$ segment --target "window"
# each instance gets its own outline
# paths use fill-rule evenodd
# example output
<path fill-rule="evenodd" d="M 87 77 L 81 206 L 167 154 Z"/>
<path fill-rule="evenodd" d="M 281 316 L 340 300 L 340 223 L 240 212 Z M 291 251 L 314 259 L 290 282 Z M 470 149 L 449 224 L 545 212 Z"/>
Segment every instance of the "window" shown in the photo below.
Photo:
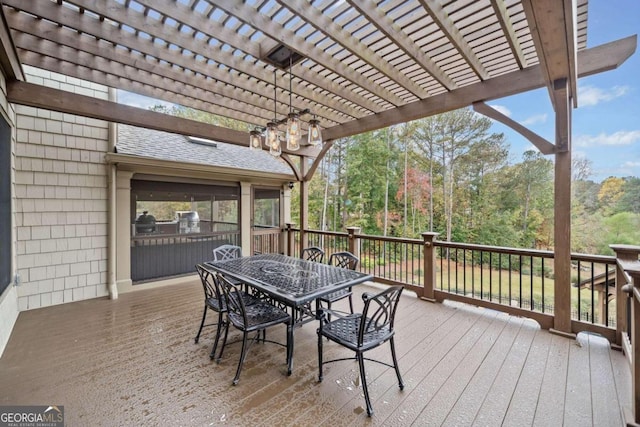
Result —
<path fill-rule="evenodd" d="M 239 213 L 239 186 L 189 184 L 169 182 L 131 180 L 131 279 L 135 283 L 161 278 L 193 273 L 195 264 L 211 260 L 213 249 L 224 244 L 240 244 Z"/>
<path fill-rule="evenodd" d="M 11 268 L 13 256 L 11 230 L 11 128 L 7 121 L 0 115 L 0 252 L 3 256 L 0 256 L 0 295 L 9 286 L 12 280 L 11 273 Z"/>
<path fill-rule="evenodd" d="M 259 228 L 280 228 L 280 190 L 274 189 L 255 189 L 254 194 L 254 227 Z"/>
<path fill-rule="evenodd" d="M 232 186 L 215 186 L 135 180 L 132 183 L 132 207 L 134 211 L 132 217 L 133 235 L 182 234 L 203 234 L 239 230 L 239 194 L 238 187 Z"/>

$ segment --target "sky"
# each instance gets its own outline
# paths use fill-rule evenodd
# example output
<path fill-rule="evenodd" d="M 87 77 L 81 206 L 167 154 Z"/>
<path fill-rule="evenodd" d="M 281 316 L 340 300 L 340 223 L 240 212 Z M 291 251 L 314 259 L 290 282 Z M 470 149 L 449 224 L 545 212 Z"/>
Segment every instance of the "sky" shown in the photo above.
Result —
<path fill-rule="evenodd" d="M 578 108 L 573 110 L 572 152 L 574 158 L 585 158 L 590 161 L 592 174 L 589 179 L 599 182 L 611 176 L 621 177 L 632 176 L 640 177 L 640 53 L 637 51 L 618 69 L 578 79 Z M 640 0 L 589 0 L 587 47 L 592 47 L 640 33 Z M 492 101 L 487 103 L 554 144 L 555 129 L 554 112 L 550 102 L 547 88 L 536 90 Z M 524 151 L 536 149 L 527 140 L 503 124 L 494 122 L 491 131 L 504 133 L 510 146 L 510 163 L 521 162 Z M 171 105 L 168 103 L 119 91 L 119 102 L 145 109 L 156 104 Z"/>

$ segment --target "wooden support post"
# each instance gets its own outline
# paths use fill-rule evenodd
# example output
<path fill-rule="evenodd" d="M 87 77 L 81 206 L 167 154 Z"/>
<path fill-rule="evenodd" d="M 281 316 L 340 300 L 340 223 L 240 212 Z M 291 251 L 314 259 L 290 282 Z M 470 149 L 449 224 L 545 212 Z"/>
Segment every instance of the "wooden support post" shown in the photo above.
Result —
<path fill-rule="evenodd" d="M 303 178 L 299 183 L 300 187 L 300 243 L 300 251 L 308 246 L 308 237 L 305 231 L 309 229 L 308 215 L 309 195 L 309 179 L 311 178 L 306 176 L 308 168 L 307 164 L 308 160 L 306 157 L 302 156 L 300 162 L 300 171 Z"/>
<path fill-rule="evenodd" d="M 571 127 L 571 99 L 569 95 L 569 85 L 567 79 L 559 79 L 553 83 L 553 98 L 556 115 L 556 146 L 555 163 L 554 192 L 554 276 L 555 283 L 554 290 L 554 326 L 550 332 L 570 337 L 575 337 L 572 331 L 571 322 L 571 185 L 571 151 L 570 147 Z"/>
<path fill-rule="evenodd" d="M 423 246 L 424 263 L 423 268 L 424 280 L 423 293 L 418 297 L 431 302 L 436 302 L 434 290 L 436 281 L 436 252 L 434 243 L 439 233 L 433 232 L 424 232 L 422 235 L 424 241 Z"/>
<path fill-rule="evenodd" d="M 348 235 L 348 250 L 353 254 L 360 259 L 360 244 L 359 239 L 355 236 L 361 232 L 361 227 L 347 227 Z M 362 260 L 361 263 L 362 265 Z"/>

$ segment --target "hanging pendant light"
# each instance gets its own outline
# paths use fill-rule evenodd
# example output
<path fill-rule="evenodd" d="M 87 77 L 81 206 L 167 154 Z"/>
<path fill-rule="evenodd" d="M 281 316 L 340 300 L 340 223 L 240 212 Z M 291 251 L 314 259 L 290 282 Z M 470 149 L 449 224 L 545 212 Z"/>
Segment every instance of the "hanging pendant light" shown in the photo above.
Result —
<path fill-rule="evenodd" d="M 312 146 L 316 146 L 322 144 L 322 138 L 320 125 L 318 120 L 314 118 L 309 121 L 308 134 L 308 144 Z"/>
<path fill-rule="evenodd" d="M 297 56 L 296 62 L 303 57 L 283 45 L 273 50 L 279 54 L 272 56 L 269 54 L 270 63 L 275 65 L 274 72 L 274 118 L 268 122 L 264 131 L 264 139 L 265 147 L 269 147 L 269 152 L 274 156 L 280 156 L 282 152 L 282 145 L 286 143 L 287 151 L 295 151 L 299 150 L 302 144 L 302 123 L 300 116 L 312 113 L 308 108 L 294 111 L 292 100 L 293 95 L 292 84 L 293 77 L 292 73 L 293 57 Z M 277 69 L 285 70 L 287 58 L 289 62 L 289 113 L 286 118 L 279 120 L 277 117 Z M 316 146 L 322 143 L 321 129 L 318 121 L 314 115 L 313 119 L 309 121 L 307 141 L 308 145 Z M 261 143 L 261 134 L 256 130 L 250 132 L 250 147 L 253 149 L 259 148 Z M 286 132 L 281 131 L 279 127 L 286 124 Z M 289 55 L 283 57 L 282 51 Z"/>
<path fill-rule="evenodd" d="M 269 148 L 271 154 L 278 157 L 281 153 L 280 135 L 277 126 L 276 122 L 269 122 L 267 125 L 265 143 Z"/>
<path fill-rule="evenodd" d="M 300 148 L 300 141 L 301 137 L 300 132 L 300 120 L 297 114 L 293 113 L 288 114 L 287 126 L 286 141 L 288 150 L 295 151 Z"/>
<path fill-rule="evenodd" d="M 250 133 L 250 142 L 249 146 L 251 150 L 261 149 L 261 134 L 259 131 L 254 129 Z"/>

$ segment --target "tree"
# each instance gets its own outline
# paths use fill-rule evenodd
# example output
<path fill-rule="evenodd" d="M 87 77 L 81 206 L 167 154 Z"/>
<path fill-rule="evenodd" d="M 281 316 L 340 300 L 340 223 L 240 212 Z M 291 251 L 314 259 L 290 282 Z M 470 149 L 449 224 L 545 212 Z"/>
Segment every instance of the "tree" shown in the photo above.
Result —
<path fill-rule="evenodd" d="M 486 143 L 490 140 L 496 138 L 493 134 L 488 134 L 492 123 L 489 119 L 478 115 L 468 108 L 446 113 L 438 116 L 438 123 L 435 127 L 434 150 L 439 157 L 443 170 L 442 192 L 444 205 L 445 229 L 445 239 L 450 242 L 452 236 L 454 212 L 454 203 L 458 169 L 458 165 L 463 157 L 468 154 L 474 145 Z"/>
<path fill-rule="evenodd" d="M 598 194 L 598 199 L 602 208 L 607 212 L 611 212 L 615 205 L 622 196 L 623 194 L 624 179 L 616 177 L 609 177 L 602 182 L 600 190 Z"/>
<path fill-rule="evenodd" d="M 415 122 L 415 129 L 413 133 L 414 146 L 417 153 L 417 161 L 427 167 L 428 175 L 428 180 L 431 184 L 428 190 L 429 210 L 429 231 L 434 231 L 434 194 L 433 190 L 434 176 L 434 169 L 440 165 L 436 165 L 435 152 L 435 147 L 439 124 L 438 120 L 438 116 L 431 116 Z"/>
<path fill-rule="evenodd" d="M 634 177 L 628 177 L 624 179 L 624 183 L 622 187 L 622 194 L 617 201 L 613 209 L 615 213 L 630 212 L 640 214 L 640 178 Z"/>

